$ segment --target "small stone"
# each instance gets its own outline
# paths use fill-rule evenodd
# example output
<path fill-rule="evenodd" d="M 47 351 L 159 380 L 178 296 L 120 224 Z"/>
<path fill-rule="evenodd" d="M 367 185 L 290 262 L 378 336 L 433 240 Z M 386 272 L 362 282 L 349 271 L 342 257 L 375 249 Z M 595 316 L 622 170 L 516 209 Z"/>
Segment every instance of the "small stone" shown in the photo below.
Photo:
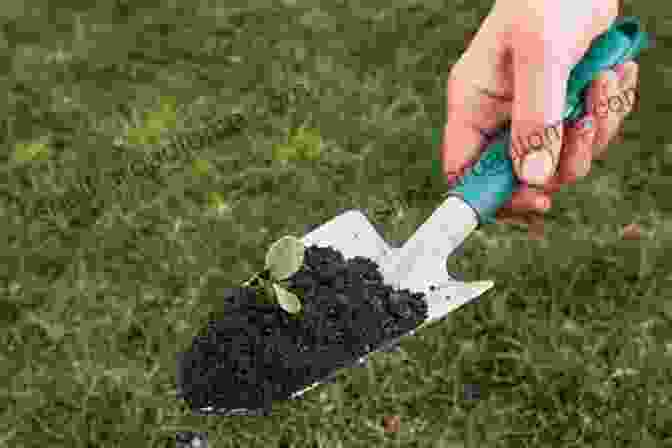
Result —
<path fill-rule="evenodd" d="M 642 230 L 640 226 L 636 223 L 632 223 L 624 227 L 622 231 L 622 238 L 625 240 L 637 240 L 641 239 L 642 235 Z"/>
<path fill-rule="evenodd" d="M 400 416 L 394 415 L 396 416 L 386 416 L 383 420 L 383 425 L 385 433 L 397 433 L 400 429 Z"/>

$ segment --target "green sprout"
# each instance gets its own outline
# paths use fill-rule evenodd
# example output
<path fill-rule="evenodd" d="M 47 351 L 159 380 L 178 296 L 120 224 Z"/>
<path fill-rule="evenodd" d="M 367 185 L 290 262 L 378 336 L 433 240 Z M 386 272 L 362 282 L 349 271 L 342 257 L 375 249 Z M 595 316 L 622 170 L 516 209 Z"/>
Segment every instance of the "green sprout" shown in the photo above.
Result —
<path fill-rule="evenodd" d="M 264 272 L 269 273 L 270 279 L 266 280 L 260 276 L 261 272 L 256 274 L 242 285 L 249 286 L 256 280 L 261 287 L 266 293 L 268 297 L 274 297 L 283 310 L 291 314 L 295 314 L 299 312 L 302 306 L 298 297 L 286 288 L 284 281 L 296 273 L 303 265 L 305 253 L 305 246 L 301 240 L 295 237 L 287 235 L 283 237 L 271 245 L 266 255 Z"/>
<path fill-rule="evenodd" d="M 207 196 L 207 206 L 208 210 L 216 215 L 221 216 L 225 215 L 230 213 L 232 209 L 231 206 L 220 193 L 216 192 L 210 192 Z"/>
<path fill-rule="evenodd" d="M 49 156 L 50 152 L 49 142 L 49 138 L 45 136 L 30 142 L 20 142 L 16 144 L 12 157 L 14 162 L 17 164 L 25 164 L 37 159 Z"/>
<path fill-rule="evenodd" d="M 194 173 L 199 176 L 206 176 L 211 174 L 215 172 L 216 168 L 214 164 L 206 159 L 200 158 L 196 158 L 192 164 L 192 168 Z"/>
<path fill-rule="evenodd" d="M 288 161 L 312 161 L 320 158 L 324 145 L 323 139 L 317 131 L 302 125 L 299 129 L 288 134 L 286 141 L 277 145 L 273 149 L 273 158 L 285 165 Z"/>

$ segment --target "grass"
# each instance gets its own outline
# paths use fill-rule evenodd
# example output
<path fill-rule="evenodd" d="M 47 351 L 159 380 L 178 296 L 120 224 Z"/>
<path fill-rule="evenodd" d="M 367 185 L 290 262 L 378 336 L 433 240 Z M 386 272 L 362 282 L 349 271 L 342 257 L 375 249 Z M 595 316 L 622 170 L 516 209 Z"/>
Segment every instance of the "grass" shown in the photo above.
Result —
<path fill-rule="evenodd" d="M 672 274 L 672 202 L 669 195 L 672 155 L 663 112 L 670 110 L 662 91 L 672 80 L 665 44 L 672 39 L 670 6 L 625 4 L 625 13 L 640 16 L 659 41 L 642 60 L 641 107 L 625 122 L 623 143 L 614 144 L 605 163 L 597 163 L 588 179 L 558 194 L 543 241 L 529 240 L 524 233 L 499 223 L 476 232 L 450 267 L 468 279 L 495 279 L 494 290 L 457 311 L 445 322 L 403 342 L 400 354 L 378 354 L 369 367 L 344 373 L 337 383 L 310 392 L 302 402 L 280 404 L 266 419 L 195 417 L 175 397 L 175 358 L 216 308 L 220 289 L 245 280 L 262 265 L 267 246 L 284 234 L 301 235 L 345 209 L 362 208 L 392 242 L 406 239 L 437 205 L 443 189 L 428 173 L 433 151 L 431 132 L 442 125 L 444 77 L 489 9 L 490 2 L 417 1 L 413 2 L 232 2 L 189 2 L 100 0 L 91 9 L 71 0 L 56 8 L 35 0 L 0 5 L 2 84 L 9 98 L 4 102 L 0 271 L 0 447 L 161 447 L 180 430 L 207 431 L 212 447 L 462 447 L 466 423 L 473 424 L 487 447 L 672 447 Z M 240 132 L 224 132 L 204 142 L 177 138 L 204 134 L 203 123 L 226 119 L 236 112 L 246 117 Z M 640 241 L 621 240 L 619 230 L 634 221 L 646 230 Z M 462 401 L 462 385 L 481 384 L 483 399 L 474 403 Z M 400 431 L 386 435 L 380 421 L 391 414 L 401 416 Z"/>

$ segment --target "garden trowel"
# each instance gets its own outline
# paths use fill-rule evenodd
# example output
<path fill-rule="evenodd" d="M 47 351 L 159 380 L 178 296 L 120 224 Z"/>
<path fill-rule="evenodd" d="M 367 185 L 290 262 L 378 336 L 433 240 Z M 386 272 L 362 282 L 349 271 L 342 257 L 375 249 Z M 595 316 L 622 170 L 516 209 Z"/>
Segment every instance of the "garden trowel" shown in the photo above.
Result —
<path fill-rule="evenodd" d="M 362 212 L 353 210 L 342 213 L 305 236 L 303 240 L 306 245 L 331 246 L 342 252 L 346 258 L 358 256 L 368 257 L 378 263 L 385 282 L 398 289 L 408 288 L 411 292 L 423 292 L 428 303 L 428 317 L 422 325 L 407 334 L 414 334 L 418 329 L 443 319 L 455 309 L 481 295 L 493 286 L 493 281 L 460 282 L 447 273 L 446 258 L 480 225 L 493 222 L 496 211 L 507 202 L 518 186 L 509 154 L 510 130 L 508 125 L 483 153 L 480 159 L 448 194 L 447 198 L 419 228 L 401 248 L 392 248 L 380 235 Z M 609 30 L 597 38 L 581 61 L 574 67 L 568 82 L 566 106 L 564 120 L 569 121 L 580 119 L 585 113 L 585 90 L 600 72 L 635 58 L 647 44 L 647 37 L 636 18 L 623 18 L 612 25 Z M 294 394 L 296 398 L 320 383 L 316 383 Z M 357 361 L 361 363 L 374 351 Z"/>
<path fill-rule="evenodd" d="M 496 211 L 508 201 L 518 186 L 509 154 L 510 130 L 508 124 L 485 150 L 479 160 L 461 179 L 456 187 L 449 191 L 446 199 L 400 248 L 391 247 L 380 235 L 362 212 L 353 210 L 342 213 L 303 237 L 304 245 L 330 246 L 338 250 L 347 258 L 358 256 L 369 258 L 377 263 L 386 283 L 398 289 L 408 289 L 412 292 L 423 292 L 428 303 L 428 317 L 423 324 L 401 337 L 414 334 L 417 330 L 444 318 L 457 308 L 478 297 L 493 286 L 493 281 L 460 282 L 447 274 L 446 259 L 480 225 L 493 222 Z M 586 88 L 600 72 L 634 58 L 647 44 L 646 34 L 641 31 L 637 19 L 626 18 L 618 21 L 605 33 L 597 38 L 583 58 L 574 68 L 568 82 L 566 107 L 564 119 L 570 121 L 580 119 L 585 113 L 584 97 Z M 353 362 L 352 366 L 363 363 L 374 352 L 388 349 L 399 342 L 396 338 Z M 318 385 L 332 380 L 337 370 L 322 380 L 293 393 L 292 398 L 296 398 Z M 247 413 L 243 410 L 226 412 L 226 414 Z"/>

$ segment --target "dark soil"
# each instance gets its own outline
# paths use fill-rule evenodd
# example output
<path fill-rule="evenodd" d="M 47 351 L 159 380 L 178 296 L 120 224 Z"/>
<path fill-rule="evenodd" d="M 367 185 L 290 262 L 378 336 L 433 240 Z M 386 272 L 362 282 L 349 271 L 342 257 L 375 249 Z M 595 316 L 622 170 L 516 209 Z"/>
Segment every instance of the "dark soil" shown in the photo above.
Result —
<path fill-rule="evenodd" d="M 221 317 L 211 320 L 203 331 L 195 337 L 191 348 L 180 356 L 178 364 L 178 385 L 181 395 L 194 410 L 211 407 L 221 414 L 233 409 L 241 409 L 270 411 L 272 401 L 290 399 L 292 394 L 317 381 L 322 381 L 342 367 L 350 367 L 361 357 L 386 345 L 419 326 L 427 318 L 427 306 L 422 293 L 412 294 L 407 290 L 397 291 L 384 284 L 377 265 L 369 259 L 357 257 L 346 261 L 335 249 L 312 246 L 306 249 L 304 265 L 288 282 L 290 290 L 298 295 L 303 304 L 303 310 L 298 315 L 290 315 L 264 297 L 258 297 L 253 287 L 229 289 L 223 299 L 226 305 Z"/>

